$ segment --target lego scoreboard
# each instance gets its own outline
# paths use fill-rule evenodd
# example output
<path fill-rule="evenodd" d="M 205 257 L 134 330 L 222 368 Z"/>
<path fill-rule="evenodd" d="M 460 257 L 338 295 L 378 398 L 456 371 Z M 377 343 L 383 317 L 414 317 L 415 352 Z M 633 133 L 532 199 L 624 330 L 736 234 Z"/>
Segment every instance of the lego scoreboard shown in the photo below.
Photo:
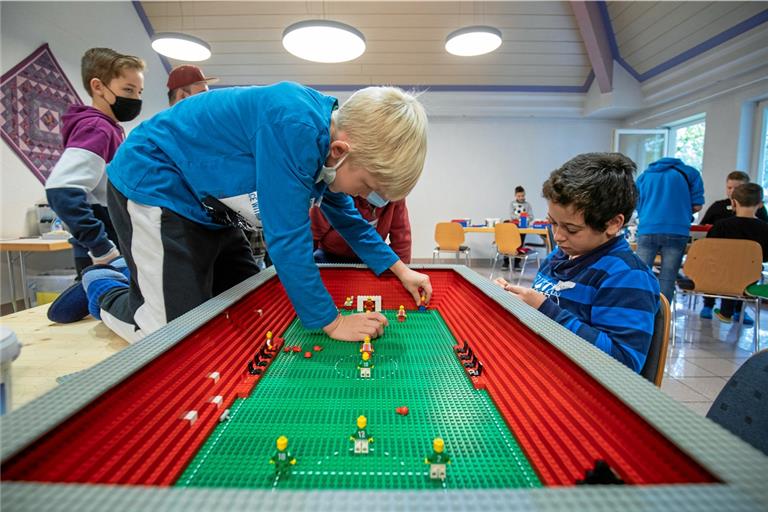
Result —
<path fill-rule="evenodd" d="M 321 510 L 405 509 L 426 510 L 768 510 L 768 458 L 714 423 L 677 404 L 644 379 L 464 266 L 415 266 L 430 275 L 434 292 L 430 303 L 418 306 L 391 273 L 377 278 L 362 266 L 323 266 L 322 279 L 344 315 L 359 309 L 379 310 L 390 319 L 382 337 L 357 343 L 336 341 L 301 326 L 272 267 L 175 320 L 141 342 L 131 346 L 0 420 L 2 435 L 2 502 L 4 510 L 200 510 L 223 509 Z"/>

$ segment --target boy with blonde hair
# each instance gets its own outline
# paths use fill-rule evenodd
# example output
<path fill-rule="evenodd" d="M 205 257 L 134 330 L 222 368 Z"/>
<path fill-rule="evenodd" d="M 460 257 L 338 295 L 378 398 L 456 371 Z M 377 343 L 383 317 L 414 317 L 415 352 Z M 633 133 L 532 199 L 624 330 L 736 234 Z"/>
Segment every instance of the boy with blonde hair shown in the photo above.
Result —
<path fill-rule="evenodd" d="M 284 82 L 270 86 L 220 89 L 191 97 L 134 129 L 109 167 L 109 203 L 131 277 L 129 284 L 118 268 L 96 268 L 84 274 L 83 282 L 88 294 L 90 312 L 130 342 L 138 339 L 259 271 L 241 228 L 263 226 L 269 251 L 281 281 L 305 328 L 321 328 L 332 338 L 351 341 L 382 334 L 387 318 L 376 312 L 341 317 L 322 282 L 314 259 L 308 208 L 317 206 L 376 275 L 390 269 L 418 302 L 420 287 L 431 297 L 430 278 L 406 267 L 357 211 L 351 196 L 362 196 L 375 201 L 399 200 L 408 194 L 420 176 L 426 155 L 426 113 L 416 98 L 394 87 L 370 87 L 356 92 L 337 111 L 337 100 L 295 83 Z"/>

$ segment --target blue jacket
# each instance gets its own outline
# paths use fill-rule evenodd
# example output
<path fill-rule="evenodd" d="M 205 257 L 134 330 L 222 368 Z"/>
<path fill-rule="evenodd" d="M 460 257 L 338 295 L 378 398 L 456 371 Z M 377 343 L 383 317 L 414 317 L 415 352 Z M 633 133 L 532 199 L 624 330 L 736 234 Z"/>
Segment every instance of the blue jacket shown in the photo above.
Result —
<path fill-rule="evenodd" d="M 263 226 L 268 249 L 282 283 L 304 326 L 310 329 L 322 327 L 335 320 L 338 311 L 322 282 L 313 257 L 313 244 L 309 213 L 310 206 L 320 205 L 328 220 L 376 274 L 380 274 L 399 259 L 356 209 L 350 195 L 329 192 L 325 183 L 317 180 L 330 148 L 331 112 L 337 107 L 337 100 L 295 83 L 284 82 L 270 86 L 219 89 L 190 97 L 144 122 L 134 129 L 120 148 L 107 170 L 110 181 L 128 199 L 147 205 L 166 208 L 211 229 L 222 228 L 208 214 L 202 201 L 211 196 L 237 212 L 251 224 Z"/>
<path fill-rule="evenodd" d="M 688 236 L 692 219 L 693 206 L 704 205 L 704 187 L 700 172 L 675 158 L 663 158 L 651 164 L 637 179 L 637 185 L 639 196 L 637 206 L 639 223 L 637 235 L 662 234 L 670 234 Z"/>
<path fill-rule="evenodd" d="M 548 297 L 538 310 L 638 373 L 642 370 L 647 357 L 654 328 L 655 315 L 659 307 L 660 293 L 658 281 L 647 266 L 637 257 L 623 237 L 617 237 L 587 254 L 571 259 L 559 248 L 552 252 L 543 263 L 532 287 Z"/>

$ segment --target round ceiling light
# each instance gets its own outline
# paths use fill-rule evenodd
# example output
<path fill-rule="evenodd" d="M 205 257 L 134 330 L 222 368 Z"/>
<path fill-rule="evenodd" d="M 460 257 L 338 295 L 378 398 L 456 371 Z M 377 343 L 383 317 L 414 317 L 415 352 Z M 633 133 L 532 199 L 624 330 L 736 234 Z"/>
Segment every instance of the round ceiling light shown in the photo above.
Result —
<path fill-rule="evenodd" d="M 493 27 L 487 26 L 470 26 L 455 31 L 448 35 L 446 39 L 445 48 L 449 53 L 459 56 L 475 56 L 489 53 L 497 49 L 502 44 L 502 36 L 501 31 Z"/>
<path fill-rule="evenodd" d="M 164 56 L 177 60 L 194 62 L 207 60 L 211 55 L 211 50 L 209 45 L 203 40 L 193 36 L 181 33 L 164 32 L 153 35 L 151 45 L 154 51 Z"/>
<path fill-rule="evenodd" d="M 287 51 L 297 57 L 314 62 L 327 63 L 336 63 L 350 61 L 362 55 L 366 48 L 365 38 L 363 34 L 352 26 L 340 22 L 325 20 L 306 20 L 288 26 L 283 32 L 282 43 Z"/>

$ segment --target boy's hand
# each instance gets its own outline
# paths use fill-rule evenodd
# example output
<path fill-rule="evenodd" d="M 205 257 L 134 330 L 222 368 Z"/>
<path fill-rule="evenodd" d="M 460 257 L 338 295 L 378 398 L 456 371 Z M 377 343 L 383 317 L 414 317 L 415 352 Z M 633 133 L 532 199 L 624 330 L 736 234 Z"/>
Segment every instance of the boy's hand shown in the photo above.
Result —
<path fill-rule="evenodd" d="M 507 286 L 511 284 L 501 277 L 497 277 L 493 282 L 502 288 L 506 289 L 506 285 Z"/>
<path fill-rule="evenodd" d="M 503 288 L 511 293 L 533 308 L 538 309 L 545 301 L 547 296 L 531 288 L 521 287 L 507 283 L 503 279 L 499 278 L 506 283 Z M 498 278 L 495 282 L 499 285 Z"/>
<path fill-rule="evenodd" d="M 384 333 L 384 327 L 388 325 L 388 320 L 382 314 L 375 312 L 369 312 L 360 314 L 346 315 L 340 315 L 330 324 L 322 328 L 328 336 L 334 339 L 342 341 L 362 341 L 367 335 L 374 339 Z"/>
<path fill-rule="evenodd" d="M 408 267 L 399 259 L 390 269 L 400 280 L 403 285 L 411 294 L 417 306 L 420 304 L 421 295 L 419 290 L 421 289 L 426 298 L 426 304 L 430 302 L 432 294 L 432 288 L 430 279 L 428 275 L 414 271 Z"/>

